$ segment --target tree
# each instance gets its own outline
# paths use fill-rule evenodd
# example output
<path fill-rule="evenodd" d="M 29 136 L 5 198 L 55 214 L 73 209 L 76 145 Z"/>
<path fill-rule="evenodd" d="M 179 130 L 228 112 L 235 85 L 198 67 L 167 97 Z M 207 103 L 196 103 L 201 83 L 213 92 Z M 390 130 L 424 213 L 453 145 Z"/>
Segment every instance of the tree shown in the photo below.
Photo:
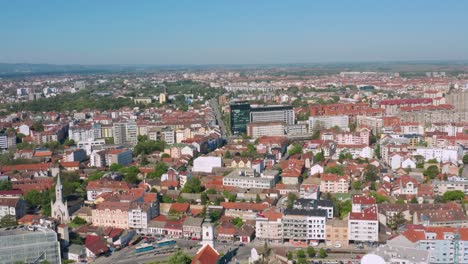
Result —
<path fill-rule="evenodd" d="M 443 198 L 445 202 L 452 201 L 463 201 L 465 196 L 464 192 L 459 190 L 456 190 L 452 191 L 448 191 L 443 194 Z"/>
<path fill-rule="evenodd" d="M 468 154 L 465 154 L 462 159 L 462 160 L 464 164 L 468 164 Z"/>
<path fill-rule="evenodd" d="M 300 144 L 296 143 L 295 142 L 289 150 L 288 149 L 288 154 L 290 155 L 301 154 L 302 152 L 302 146 Z"/>
<path fill-rule="evenodd" d="M 238 217 L 237 217 L 233 219 L 232 222 L 235 226 L 239 228 L 242 227 L 243 223 L 243 222 L 242 218 Z"/>
<path fill-rule="evenodd" d="M 292 260 L 293 258 L 293 252 L 291 251 L 290 250 L 287 254 L 287 256 L 288 260 Z"/>
<path fill-rule="evenodd" d="M 307 248 L 307 255 L 310 257 L 308 258 L 312 258 L 315 257 L 316 253 L 315 249 L 313 247 L 309 246 Z"/>
<path fill-rule="evenodd" d="M 3 180 L 1 181 L 0 182 L 0 190 L 10 190 L 12 189 L 12 185 L 11 182 L 10 182 L 7 180 Z"/>
<path fill-rule="evenodd" d="M 184 186 L 182 190 L 183 193 L 201 193 L 203 190 L 200 179 L 192 177 L 193 178 L 188 179 Z"/>
<path fill-rule="evenodd" d="M 324 152 L 322 151 L 318 153 L 314 156 L 314 159 L 315 163 L 320 162 L 325 160 Z"/>
<path fill-rule="evenodd" d="M 6 215 L 0 219 L 0 227 L 5 227 L 16 226 L 17 224 L 15 216 L 11 215 Z"/>
<path fill-rule="evenodd" d="M 64 145 L 67 146 L 71 146 L 76 144 L 74 140 L 72 139 L 67 138 L 64 142 Z"/>
<path fill-rule="evenodd" d="M 73 224 L 78 225 L 83 225 L 87 223 L 86 220 L 83 219 L 79 217 L 75 217 L 72 221 Z"/>
<path fill-rule="evenodd" d="M 298 250 L 296 254 L 298 258 L 305 258 L 306 256 L 304 250 Z"/>
<path fill-rule="evenodd" d="M 374 197 L 375 197 L 377 205 L 378 204 L 383 203 L 388 201 L 388 198 L 385 196 L 381 195 L 374 191 L 373 191 L 369 194 Z"/>
<path fill-rule="evenodd" d="M 210 217 L 213 222 L 215 222 L 219 220 L 221 216 L 221 212 L 218 210 L 211 210 L 209 214 Z"/>
<path fill-rule="evenodd" d="M 147 174 L 147 177 L 150 178 L 161 178 L 161 176 L 165 173 L 166 173 L 169 168 L 168 165 L 162 162 L 158 162 L 155 166 L 154 171 Z"/>
<path fill-rule="evenodd" d="M 110 170 L 114 172 L 118 171 L 123 168 L 124 168 L 124 166 L 120 164 L 116 163 L 112 163 L 114 164 L 111 164 L 109 168 L 110 168 Z"/>
<path fill-rule="evenodd" d="M 381 157 L 381 153 L 380 144 L 377 144 L 376 147 L 375 151 L 375 155 L 379 160 Z"/>
<path fill-rule="evenodd" d="M 432 165 L 430 166 L 422 173 L 430 179 L 434 179 L 439 173 L 439 169 L 436 165 Z"/>
<path fill-rule="evenodd" d="M 416 204 L 418 203 L 418 199 L 416 197 L 412 197 L 412 200 L 411 198 L 410 203 L 415 204 Z"/>
<path fill-rule="evenodd" d="M 288 192 L 287 201 L 287 208 L 291 209 L 292 208 L 293 208 L 294 203 L 297 199 L 297 195 L 294 193 L 290 192 L 289 194 Z"/>
<path fill-rule="evenodd" d="M 325 168 L 324 173 L 328 173 L 335 174 L 342 176 L 345 174 L 345 171 L 343 166 L 337 165 L 339 166 L 327 167 Z"/>
<path fill-rule="evenodd" d="M 180 249 L 174 253 L 168 260 L 168 264 L 190 264 L 192 261 L 192 259 L 181 250 Z"/>
<path fill-rule="evenodd" d="M 255 201 L 256 203 L 260 203 L 262 201 L 258 193 L 256 196 L 256 200 Z"/>
<path fill-rule="evenodd" d="M 224 157 L 226 159 L 231 159 L 232 157 L 232 155 L 229 150 L 225 152 Z"/>
<path fill-rule="evenodd" d="M 319 253 L 318 251 L 318 256 L 321 258 L 325 258 L 327 257 L 327 253 L 325 249 L 324 248 L 320 248 Z"/>
<path fill-rule="evenodd" d="M 355 190 L 361 190 L 362 188 L 362 182 L 360 181 L 353 181 L 352 184 L 352 189 Z"/>
<path fill-rule="evenodd" d="M 405 224 L 406 223 L 406 219 L 405 219 L 403 214 L 400 212 L 399 212 L 390 217 L 388 226 L 393 230 L 399 229 L 398 228 L 398 227 Z"/>
<path fill-rule="evenodd" d="M 378 168 L 375 166 L 371 164 L 368 164 L 365 169 L 365 171 L 364 175 L 365 181 L 370 182 L 375 181 L 379 179 L 378 174 Z"/>
<path fill-rule="evenodd" d="M 312 139 L 316 140 L 320 139 L 320 130 L 315 130 L 313 134 L 312 135 Z"/>

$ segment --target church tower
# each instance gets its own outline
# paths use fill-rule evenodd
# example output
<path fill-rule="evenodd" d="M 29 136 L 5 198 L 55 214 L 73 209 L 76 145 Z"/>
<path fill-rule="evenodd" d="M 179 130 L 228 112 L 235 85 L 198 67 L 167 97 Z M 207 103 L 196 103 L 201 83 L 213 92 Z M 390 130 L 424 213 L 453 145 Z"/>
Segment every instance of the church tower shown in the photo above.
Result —
<path fill-rule="evenodd" d="M 206 245 L 210 245 L 213 249 L 214 247 L 214 232 L 213 223 L 212 223 L 210 218 L 208 217 L 209 218 L 205 218 L 203 223 L 202 226 L 202 248 Z"/>
<path fill-rule="evenodd" d="M 58 222 L 64 223 L 68 223 L 70 219 L 69 216 L 67 201 L 63 202 L 63 192 L 62 194 L 63 188 L 61 181 L 60 175 L 61 174 L 57 175 L 57 182 L 55 188 L 55 198 L 56 198 L 54 203 L 51 202 L 51 216 L 56 219 L 60 221 Z"/>

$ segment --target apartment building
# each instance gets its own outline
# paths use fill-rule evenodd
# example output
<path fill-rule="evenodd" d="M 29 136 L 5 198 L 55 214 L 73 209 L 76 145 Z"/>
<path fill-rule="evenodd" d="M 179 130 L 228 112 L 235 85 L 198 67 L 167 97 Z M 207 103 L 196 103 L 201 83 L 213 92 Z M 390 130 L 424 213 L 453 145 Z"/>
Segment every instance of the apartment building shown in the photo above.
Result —
<path fill-rule="evenodd" d="M 261 241 L 264 241 L 268 243 L 282 243 L 283 239 L 283 228 L 282 219 L 283 215 L 278 208 L 274 207 L 270 207 L 264 211 L 255 218 L 255 222 L 256 238 Z"/>
<path fill-rule="evenodd" d="M 291 125 L 295 123 L 295 116 L 294 111 L 292 106 L 273 105 L 275 106 L 254 107 L 250 109 L 250 123 L 275 122 L 280 122 L 284 124 Z"/>
<path fill-rule="evenodd" d="M 431 159 L 435 159 L 439 162 L 457 162 L 458 160 L 458 151 L 456 148 L 452 149 L 446 148 L 439 148 L 421 147 L 417 147 L 413 153 L 415 155 L 420 155 L 424 157 L 426 161 L 430 160 Z"/>
<path fill-rule="evenodd" d="M 129 121 L 125 122 L 117 122 L 113 124 L 113 131 L 114 143 L 117 144 L 133 146 L 137 144 L 138 142 L 138 128 L 136 122 L 132 121 Z"/>
<path fill-rule="evenodd" d="M 435 196 L 436 195 L 442 195 L 446 192 L 449 191 L 461 191 L 467 195 L 468 195 L 468 180 L 448 181 L 433 180 L 432 184 Z"/>
<path fill-rule="evenodd" d="M 309 117 L 309 132 L 313 132 L 320 129 L 329 129 L 336 126 L 340 128 L 341 130 L 345 131 L 349 131 L 349 117 L 346 115 L 338 115 L 334 116 L 313 116 Z"/>
<path fill-rule="evenodd" d="M 202 233 L 202 226 L 203 220 L 202 218 L 188 217 L 184 220 L 182 228 L 183 233 L 183 237 L 188 238 L 194 238 L 201 239 Z"/>
<path fill-rule="evenodd" d="M 383 121 L 382 117 L 374 117 L 370 116 L 358 115 L 357 118 L 357 128 L 361 128 L 365 127 L 370 128 L 373 134 L 376 135 L 380 134 L 381 130 L 383 126 Z"/>
<path fill-rule="evenodd" d="M 279 172 L 275 170 L 270 170 L 259 173 L 256 170 L 248 168 L 239 168 L 241 169 L 236 169 L 227 175 L 223 177 L 223 186 L 231 186 L 243 188 L 248 189 L 253 188 L 266 189 L 270 189 L 274 187 L 279 178 Z"/>
<path fill-rule="evenodd" d="M 291 241 L 299 241 L 308 243 L 312 241 L 316 241 L 325 240 L 326 236 L 326 229 L 327 211 L 320 209 L 305 210 L 292 208 L 294 209 L 284 209 L 284 215 L 282 220 L 283 226 L 283 239 Z"/>
<path fill-rule="evenodd" d="M 345 175 L 346 176 L 341 176 L 334 174 L 322 174 L 320 180 L 321 178 L 320 187 L 320 191 L 326 193 L 348 193 L 349 191 L 349 183 L 350 179 L 349 176 Z"/>
<path fill-rule="evenodd" d="M 326 239 L 325 243 L 330 246 L 337 246 L 344 247 L 348 246 L 349 242 L 348 231 L 348 222 L 346 219 L 342 220 L 336 219 L 331 219 L 333 220 L 328 220 L 326 224 Z"/>
<path fill-rule="evenodd" d="M 334 208 L 333 201 L 329 200 L 308 199 L 299 198 L 295 202 L 294 201 L 293 208 L 297 209 L 308 210 L 319 209 L 326 210 L 327 212 L 327 218 L 332 220 L 333 216 Z"/>
<path fill-rule="evenodd" d="M 265 123 L 249 123 L 247 126 L 247 135 L 250 137 L 255 139 L 264 136 L 284 136 L 285 134 L 285 126 L 283 122 L 267 122 Z"/>
<path fill-rule="evenodd" d="M 374 197 L 358 196 L 354 196 L 352 200 L 352 212 L 348 216 L 348 235 L 349 241 L 358 242 L 378 242 L 379 227 L 377 206 Z"/>

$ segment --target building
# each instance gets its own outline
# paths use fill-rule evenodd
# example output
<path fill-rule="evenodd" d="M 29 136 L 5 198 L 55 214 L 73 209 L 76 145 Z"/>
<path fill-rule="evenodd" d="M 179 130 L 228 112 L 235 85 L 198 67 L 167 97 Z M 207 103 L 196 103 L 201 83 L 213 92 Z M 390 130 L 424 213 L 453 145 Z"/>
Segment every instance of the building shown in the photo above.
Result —
<path fill-rule="evenodd" d="M 202 218 L 188 217 L 184 219 L 183 226 L 182 225 L 183 233 L 183 237 L 193 239 L 201 239 L 202 235 L 202 226 L 203 220 Z"/>
<path fill-rule="evenodd" d="M 130 204 L 129 202 L 111 201 L 104 201 L 96 206 L 96 209 L 92 209 L 92 221 L 93 225 L 105 227 L 110 227 L 126 229 L 129 227 L 129 214 Z"/>
<path fill-rule="evenodd" d="M 341 130 L 345 131 L 349 131 L 349 117 L 346 115 L 337 115 L 335 116 L 313 116 L 309 117 L 309 132 L 313 132 L 317 130 L 324 129 L 329 129 L 336 126 L 340 128 Z"/>
<path fill-rule="evenodd" d="M 326 236 L 326 228 L 327 212 L 326 210 L 318 209 L 308 210 L 296 209 L 284 209 L 284 215 L 282 219 L 283 227 L 283 239 L 291 241 L 299 241 L 307 243 L 321 240 L 325 240 Z"/>
<path fill-rule="evenodd" d="M 439 162 L 452 162 L 456 163 L 458 160 L 458 149 L 439 148 L 421 147 L 417 147 L 413 153 L 413 155 L 420 155 L 424 157 L 426 162 L 427 161 L 432 159 L 436 159 Z"/>
<path fill-rule="evenodd" d="M 255 222 L 256 238 L 261 241 L 265 241 L 268 243 L 282 243 L 283 239 L 283 227 L 282 220 L 283 214 L 275 207 L 271 207 L 264 210 L 262 214 L 257 215 Z"/>
<path fill-rule="evenodd" d="M 294 111 L 292 106 L 273 105 L 275 106 L 270 106 L 254 107 L 250 109 L 250 123 L 261 123 L 280 122 L 287 125 L 293 125 L 295 122 L 295 116 Z"/>
<path fill-rule="evenodd" d="M 106 165 L 110 166 L 113 164 L 117 164 L 124 165 L 124 166 L 128 165 L 133 162 L 132 155 L 132 151 L 127 149 L 112 149 L 107 152 L 106 159 Z"/>
<path fill-rule="evenodd" d="M 125 122 L 117 122 L 113 124 L 113 131 L 114 143 L 117 144 L 125 145 L 134 146 L 138 143 L 138 129 L 137 124 L 133 121 L 129 121 Z"/>
<path fill-rule="evenodd" d="M 60 244 L 57 238 L 57 234 L 52 230 L 43 227 L 21 226 L 10 228 L 0 228 L 0 258 L 2 263 L 35 263 L 47 261 L 49 263 L 61 263 Z"/>
<path fill-rule="evenodd" d="M 333 220 L 328 220 L 326 224 L 326 244 L 331 246 L 338 247 L 344 247 L 348 246 L 349 242 L 348 233 L 348 222 L 346 219 L 342 220 L 336 219 L 331 219 Z"/>
<path fill-rule="evenodd" d="M 55 202 L 51 203 L 51 216 L 59 221 L 59 222 L 63 223 L 67 223 L 71 220 L 70 219 L 68 208 L 68 201 L 67 203 L 66 199 L 64 203 L 63 195 L 62 190 L 63 192 L 63 187 L 61 183 L 61 179 L 59 174 L 57 177 L 57 182 L 55 188 Z"/>
<path fill-rule="evenodd" d="M 349 180 L 350 182 L 349 176 L 341 176 L 334 174 L 322 174 L 320 180 L 321 178 L 320 187 L 320 191 L 326 193 L 348 193 L 349 189 Z"/>
<path fill-rule="evenodd" d="M 231 186 L 243 188 L 248 189 L 254 188 L 263 189 L 269 189 L 273 188 L 278 180 L 278 176 L 279 172 L 277 171 L 265 171 L 261 173 L 258 172 L 253 169 L 247 168 L 238 169 L 234 170 L 223 178 L 223 186 Z"/>
<path fill-rule="evenodd" d="M 329 200 L 304 199 L 300 198 L 296 199 L 293 205 L 293 208 L 297 209 L 308 210 L 319 209 L 326 210 L 327 212 L 327 218 L 332 220 L 333 216 L 334 208 L 333 201 Z"/>
<path fill-rule="evenodd" d="M 285 127 L 284 123 L 280 122 L 267 122 L 263 123 L 249 123 L 247 126 L 247 135 L 250 137 L 255 139 L 264 136 L 284 136 L 285 134 Z"/>
<path fill-rule="evenodd" d="M 213 168 L 222 167 L 222 161 L 221 157 L 212 157 L 206 156 L 208 157 L 199 157 L 193 160 L 193 167 L 192 171 L 195 172 L 204 172 L 211 173 L 213 169 Z"/>
<path fill-rule="evenodd" d="M 4 217 L 9 215 L 15 217 L 16 220 L 24 216 L 26 212 L 26 204 L 24 200 L 20 198 L 14 197 L 8 197 L 6 198 L 0 198 L 0 220 Z"/>
<path fill-rule="evenodd" d="M 372 133 L 375 135 L 381 134 L 380 133 L 383 126 L 383 121 L 382 117 L 376 117 L 359 115 L 358 117 L 357 115 L 357 127 L 360 128 L 366 127 L 371 129 Z"/>
<path fill-rule="evenodd" d="M 151 203 L 139 202 L 134 202 L 130 204 L 128 215 L 128 228 L 135 229 L 138 233 L 145 232 L 148 228 L 148 224 L 153 217 L 157 216 L 157 212 L 155 204 Z"/>
<path fill-rule="evenodd" d="M 348 216 L 348 235 L 349 241 L 360 242 L 378 242 L 379 226 L 377 206 L 374 197 L 358 196 L 354 196 L 352 199 L 352 210 Z"/>
<path fill-rule="evenodd" d="M 247 132 L 247 124 L 249 123 L 250 119 L 250 112 L 251 108 L 249 103 L 245 102 L 237 102 L 230 105 L 230 126 L 231 132 L 232 134 L 237 135 L 243 134 Z"/>

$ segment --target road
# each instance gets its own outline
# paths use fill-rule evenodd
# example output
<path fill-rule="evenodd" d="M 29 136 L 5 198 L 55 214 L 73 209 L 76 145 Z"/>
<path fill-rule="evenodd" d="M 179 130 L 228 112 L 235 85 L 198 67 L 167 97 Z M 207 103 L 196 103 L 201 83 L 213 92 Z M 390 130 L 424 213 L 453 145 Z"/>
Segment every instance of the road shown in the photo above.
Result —
<path fill-rule="evenodd" d="M 222 116 L 219 110 L 219 106 L 216 98 L 214 98 L 210 100 L 210 105 L 215 115 L 217 122 L 221 129 L 221 134 L 222 138 L 227 138 L 227 130 L 224 123 L 222 119 Z"/>

